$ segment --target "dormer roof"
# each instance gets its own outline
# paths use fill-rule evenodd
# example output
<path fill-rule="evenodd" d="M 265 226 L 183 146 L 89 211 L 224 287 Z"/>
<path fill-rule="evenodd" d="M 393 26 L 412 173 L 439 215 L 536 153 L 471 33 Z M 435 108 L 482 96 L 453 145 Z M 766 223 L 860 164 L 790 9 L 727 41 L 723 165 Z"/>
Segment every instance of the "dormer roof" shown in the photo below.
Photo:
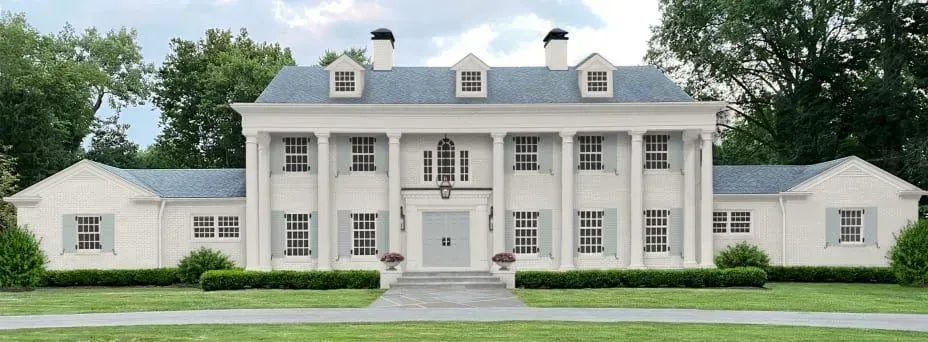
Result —
<path fill-rule="evenodd" d="M 360 71 L 365 69 L 364 67 L 352 58 L 348 56 L 343 54 L 334 61 L 324 68 L 324 70 L 331 71 L 331 70 L 348 71 Z"/>
<path fill-rule="evenodd" d="M 616 67 L 604 57 L 597 53 L 592 53 L 578 63 L 576 69 L 579 70 L 590 70 L 594 69 L 599 70 L 607 70 L 612 71 L 616 70 Z"/>
<path fill-rule="evenodd" d="M 472 53 L 470 53 L 456 63 L 451 67 L 451 70 L 459 71 L 462 70 L 474 71 L 478 70 L 482 71 L 486 71 L 491 69 L 489 65 L 488 65 Z"/>

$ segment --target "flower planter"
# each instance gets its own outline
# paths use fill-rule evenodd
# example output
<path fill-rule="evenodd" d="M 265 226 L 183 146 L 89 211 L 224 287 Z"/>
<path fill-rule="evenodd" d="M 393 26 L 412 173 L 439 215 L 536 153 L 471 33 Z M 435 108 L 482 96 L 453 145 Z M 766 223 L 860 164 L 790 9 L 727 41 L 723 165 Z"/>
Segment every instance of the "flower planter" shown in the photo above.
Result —
<path fill-rule="evenodd" d="M 382 262 L 385 264 L 386 268 L 386 270 L 395 271 L 396 269 L 395 267 L 401 263 L 401 261 L 389 261 L 385 262 Z"/>
<path fill-rule="evenodd" d="M 509 266 L 512 266 L 510 265 L 514 263 L 512 262 L 496 262 L 496 263 L 500 268 L 500 270 L 504 270 L 505 271 L 509 270 Z"/>

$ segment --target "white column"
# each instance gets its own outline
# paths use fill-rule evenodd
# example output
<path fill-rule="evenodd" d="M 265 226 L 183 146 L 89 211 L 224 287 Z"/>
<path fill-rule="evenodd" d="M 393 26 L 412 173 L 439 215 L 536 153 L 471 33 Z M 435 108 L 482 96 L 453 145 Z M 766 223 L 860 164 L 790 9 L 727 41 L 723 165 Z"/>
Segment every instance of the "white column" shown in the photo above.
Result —
<path fill-rule="evenodd" d="M 491 135 L 493 139 L 493 153 L 492 202 L 494 216 L 493 219 L 493 243 L 492 254 L 503 252 L 505 248 L 505 231 L 508 227 L 505 227 L 505 184 L 504 180 L 505 174 L 505 158 L 504 141 L 506 134 L 505 132 L 492 132 Z"/>
<path fill-rule="evenodd" d="M 330 151 L 329 138 L 330 134 L 327 132 L 316 132 L 318 149 L 317 158 L 317 197 L 317 219 L 319 231 L 317 235 L 318 240 L 317 269 L 322 270 L 326 270 L 331 269 L 331 254 L 332 246 L 331 231 L 333 227 L 331 221 L 331 193 L 330 188 L 331 182 Z"/>
<path fill-rule="evenodd" d="M 271 267 L 271 228 L 270 205 L 270 139 L 268 133 L 259 133 L 258 138 L 258 191 L 259 197 L 258 201 L 259 221 L 259 267 L 268 271 Z"/>
<path fill-rule="evenodd" d="M 713 177 L 712 172 L 713 164 L 712 141 L 714 132 L 710 131 L 705 131 L 700 134 L 701 142 L 701 161 L 700 218 L 700 232 L 701 248 L 700 267 L 714 267 L 714 262 L 713 258 L 714 246 L 712 232 L 713 198 Z"/>
<path fill-rule="evenodd" d="M 401 196 L 400 143 L 401 133 L 388 133 L 389 145 L 388 185 L 389 199 L 389 233 L 390 231 L 389 251 L 396 252 L 401 252 L 401 233 L 400 226 L 401 222 L 400 217 Z M 388 252 L 383 249 L 382 253 Z"/>
<path fill-rule="evenodd" d="M 245 151 L 246 155 L 246 209 L 244 242 L 245 260 L 245 268 L 252 271 L 260 268 L 258 247 L 259 245 L 258 227 L 259 223 L 258 204 L 258 140 L 256 134 L 246 134 L 246 147 Z"/>
<path fill-rule="evenodd" d="M 697 135 L 692 132 L 684 132 L 683 136 L 684 188 L 684 208 L 684 224 L 683 226 L 684 232 L 683 267 L 694 267 L 698 265 L 696 257 L 696 239 L 697 235 L 696 214 L 696 167 L 695 142 Z"/>
<path fill-rule="evenodd" d="M 643 164 L 642 138 L 645 131 L 629 131 L 631 138 L 630 175 L 630 208 L 629 212 L 630 218 L 630 235 L 629 268 L 644 268 L 643 257 L 643 227 L 642 223 L 643 215 L 643 181 L 642 177 L 643 171 Z"/>
<path fill-rule="evenodd" d="M 561 233 L 561 249 L 559 258 L 560 260 L 559 268 L 563 270 L 574 269 L 574 228 L 574 217 L 575 213 L 573 200 L 574 198 L 574 157 L 573 138 L 576 132 L 565 132 L 558 133 L 562 139 L 561 159 L 562 163 L 561 168 Z"/>

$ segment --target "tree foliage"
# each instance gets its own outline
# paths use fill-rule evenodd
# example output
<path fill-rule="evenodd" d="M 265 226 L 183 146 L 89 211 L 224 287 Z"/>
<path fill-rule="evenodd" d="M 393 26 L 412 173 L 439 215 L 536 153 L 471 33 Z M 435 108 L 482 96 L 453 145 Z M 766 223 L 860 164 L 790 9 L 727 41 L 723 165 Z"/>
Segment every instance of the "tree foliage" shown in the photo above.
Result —
<path fill-rule="evenodd" d="M 372 65 L 371 57 L 368 56 L 367 49 L 363 47 L 351 48 L 343 50 L 340 54 L 333 50 L 326 50 L 320 58 L 319 56 L 318 65 L 323 67 L 327 66 L 343 55 L 347 55 L 363 66 L 368 66 Z"/>
<path fill-rule="evenodd" d="M 85 158 L 112 166 L 122 168 L 134 168 L 138 167 L 138 145 L 130 140 L 127 134 L 128 124 L 120 123 L 118 114 L 105 119 L 94 119 L 90 148 L 85 155 Z"/>
<path fill-rule="evenodd" d="M 0 198 L 15 194 L 18 177 L 15 171 L 15 160 L 11 157 L 0 152 Z M 0 231 L 8 227 L 12 227 L 16 225 L 16 211 L 13 205 L 4 201 L 0 200 Z"/>
<path fill-rule="evenodd" d="M 662 23 L 654 28 L 646 60 L 659 66 L 696 98 L 728 101 L 731 105 L 719 114 L 718 125 L 723 138 L 717 162 L 732 163 L 774 163 L 797 164 L 813 163 L 849 155 L 856 155 L 927 187 L 928 169 L 924 167 L 928 128 L 925 116 L 928 105 L 928 39 L 928 5 L 922 1 L 838 0 L 661 0 Z"/>
<path fill-rule="evenodd" d="M 158 72 L 159 82 L 154 92 L 153 102 L 162 111 L 161 122 L 164 131 L 157 139 L 156 148 L 163 161 L 172 161 L 171 167 L 195 168 L 244 167 L 244 138 L 241 131 L 241 118 L 229 105 L 234 102 L 253 102 L 283 66 L 295 64 L 289 49 L 283 48 L 276 44 L 260 43 L 252 40 L 244 28 L 235 36 L 230 31 L 211 29 L 206 32 L 206 36 L 197 42 L 176 38 L 170 42 L 171 52 Z"/>

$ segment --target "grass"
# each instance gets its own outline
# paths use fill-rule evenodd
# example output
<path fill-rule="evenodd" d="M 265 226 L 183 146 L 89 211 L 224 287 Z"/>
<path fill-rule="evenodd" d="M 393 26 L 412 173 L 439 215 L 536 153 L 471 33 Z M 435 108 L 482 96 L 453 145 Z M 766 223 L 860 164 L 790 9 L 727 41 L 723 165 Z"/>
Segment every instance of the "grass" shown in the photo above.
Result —
<path fill-rule="evenodd" d="M 484 322 L 462 323 L 443 323 L 342 324 L 264 325 L 194 325 L 40 329 L 0 331 L 0 341 L 68 341 L 72 340 L 139 341 L 189 341 L 194 340 L 241 341 L 338 340 L 399 340 L 460 341 L 483 340 L 556 340 L 561 341 L 584 340 L 660 340 L 713 341 L 744 341 L 767 340 L 783 341 L 814 340 L 864 341 L 881 340 L 928 340 L 928 333 L 853 329 L 752 325 L 645 323 L 520 322 L 488 323 Z"/>
<path fill-rule="evenodd" d="M 928 288 L 912 288 L 889 284 L 792 283 L 768 283 L 765 289 L 678 289 L 630 288 L 542 290 L 516 289 L 515 294 L 529 306 L 538 307 L 610 307 L 633 308 L 680 308 L 703 309 L 796 311 L 884 313 L 928 313 Z"/>
<path fill-rule="evenodd" d="M 216 309 L 247 308 L 344 308 L 365 307 L 375 300 L 382 292 L 381 290 L 252 290 L 205 292 L 196 288 L 172 287 L 131 287 L 109 288 L 93 287 L 95 288 L 42 288 L 27 292 L 0 292 L 0 315 L 54 314 L 68 313 L 115 312 Z"/>

